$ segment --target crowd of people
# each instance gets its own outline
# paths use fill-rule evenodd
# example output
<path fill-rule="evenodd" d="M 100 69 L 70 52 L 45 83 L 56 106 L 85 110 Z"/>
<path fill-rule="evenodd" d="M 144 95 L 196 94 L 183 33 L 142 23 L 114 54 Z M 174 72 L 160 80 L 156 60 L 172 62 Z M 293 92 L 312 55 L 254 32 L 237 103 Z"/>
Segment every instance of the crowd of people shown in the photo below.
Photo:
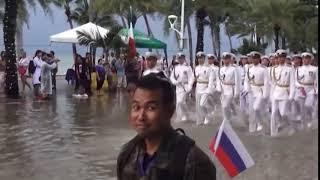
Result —
<path fill-rule="evenodd" d="M 185 55 L 179 52 L 168 71 L 157 68 L 156 64 L 157 60 L 156 55 L 146 54 L 146 63 L 147 67 L 143 74 L 144 75 L 163 72 L 176 88 L 176 110 L 177 120 L 181 122 L 192 120 L 187 116 L 191 105 L 187 102 L 194 89 L 196 109 L 196 125 L 205 125 L 211 122 L 218 106 L 221 106 L 223 118 L 229 121 L 240 112 L 248 116 L 249 125 L 248 130 L 251 133 L 258 132 L 267 127 L 270 132 L 271 136 L 277 136 L 279 131 L 285 128 L 289 129 L 288 133 L 291 134 L 299 130 L 312 127 L 312 123 L 316 120 L 317 111 L 318 79 L 318 68 L 315 62 L 313 54 L 306 52 L 289 56 L 287 51 L 281 49 L 267 56 L 255 51 L 248 54 L 240 56 L 239 61 L 233 53 L 224 52 L 219 60 L 214 54 L 206 54 L 202 52 L 198 52 L 196 61 L 197 65 L 193 68 L 187 64 Z"/>

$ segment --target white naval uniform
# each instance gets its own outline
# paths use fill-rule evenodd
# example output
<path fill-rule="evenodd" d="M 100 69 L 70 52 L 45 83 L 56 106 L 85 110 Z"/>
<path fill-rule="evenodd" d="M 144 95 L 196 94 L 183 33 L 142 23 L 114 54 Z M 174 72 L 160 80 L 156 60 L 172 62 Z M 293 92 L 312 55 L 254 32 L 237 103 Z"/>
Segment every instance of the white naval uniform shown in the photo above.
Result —
<path fill-rule="evenodd" d="M 208 101 L 208 107 L 209 107 L 208 111 L 210 116 L 212 116 L 214 113 L 218 105 L 218 104 L 222 103 L 220 101 L 221 93 L 216 90 L 218 75 L 219 67 L 214 65 L 210 65 L 211 71 L 209 77 L 209 83 L 208 85 L 210 93 L 209 92 Z M 207 117 L 205 123 L 205 124 L 209 123 L 209 119 Z"/>
<path fill-rule="evenodd" d="M 205 118 L 208 113 L 208 95 L 210 94 L 209 83 L 209 77 L 211 72 L 211 68 L 209 66 L 203 65 L 197 65 L 195 69 L 196 87 L 195 91 L 196 99 L 196 111 L 198 116 L 197 117 L 197 125 L 200 125 L 204 123 Z"/>
<path fill-rule="evenodd" d="M 240 88 L 240 92 L 241 92 L 239 97 L 240 107 L 241 112 L 243 112 L 247 114 L 249 114 L 249 98 L 250 94 L 246 93 L 244 90 L 244 86 L 245 78 L 248 68 L 252 66 L 248 64 L 246 64 L 242 67 L 240 66 L 239 65 L 238 70 L 240 74 L 240 82 L 241 80 Z"/>
<path fill-rule="evenodd" d="M 176 109 L 177 119 L 181 121 L 183 121 L 187 120 L 186 111 L 187 111 L 186 106 L 187 95 L 191 92 L 194 81 L 195 80 L 193 72 L 191 67 L 189 66 L 179 64 L 174 67 L 170 77 L 171 82 L 176 86 Z"/>
<path fill-rule="evenodd" d="M 289 105 L 290 105 L 289 100 L 293 100 L 294 90 L 294 69 L 285 65 L 278 65 L 280 66 L 273 67 L 271 71 L 272 78 L 274 86 L 272 92 L 271 96 L 272 102 L 271 123 L 271 136 L 273 136 L 277 135 L 278 131 L 278 127 L 280 120 L 289 120 L 287 119 L 290 113 L 289 108 L 290 110 Z"/>
<path fill-rule="evenodd" d="M 159 73 L 160 71 L 157 67 L 156 65 L 155 67 L 148 69 L 147 69 L 144 71 L 142 76 L 145 76 L 150 74 L 151 73 Z"/>
<path fill-rule="evenodd" d="M 298 109 L 294 111 L 297 118 L 297 120 L 304 120 L 304 121 L 302 125 L 307 122 L 309 127 L 311 125 L 313 109 L 316 103 L 316 96 L 318 93 L 318 68 L 314 66 L 308 65 L 304 65 L 295 69 L 295 95 L 294 99 L 298 106 Z"/>
<path fill-rule="evenodd" d="M 234 98 L 237 98 L 239 94 L 240 88 L 240 79 L 239 74 L 235 66 L 231 65 L 227 66 L 225 66 L 221 67 L 219 73 L 218 71 L 217 87 L 217 91 L 221 92 L 221 103 L 224 120 L 230 120 L 230 117 L 232 105 Z"/>
<path fill-rule="evenodd" d="M 250 96 L 250 100 L 249 105 L 250 109 L 249 118 L 249 132 L 253 132 L 257 130 L 258 131 L 262 129 L 262 122 L 261 124 L 262 117 L 262 113 L 264 108 L 264 104 L 266 103 L 268 97 L 269 89 L 268 74 L 267 68 L 263 66 L 260 64 L 256 65 L 254 65 L 248 68 L 248 70 L 245 77 L 244 87 L 244 91 L 251 95 Z"/>

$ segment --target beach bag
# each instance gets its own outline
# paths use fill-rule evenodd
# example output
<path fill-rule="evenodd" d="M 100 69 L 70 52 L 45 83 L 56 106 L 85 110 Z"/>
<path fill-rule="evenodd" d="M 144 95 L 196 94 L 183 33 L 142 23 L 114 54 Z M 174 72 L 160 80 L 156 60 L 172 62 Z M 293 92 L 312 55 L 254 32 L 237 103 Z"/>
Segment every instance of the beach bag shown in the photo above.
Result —
<path fill-rule="evenodd" d="M 29 63 L 28 68 L 28 70 L 30 74 L 34 74 L 34 73 L 36 69 L 36 67 L 32 59 Z"/>

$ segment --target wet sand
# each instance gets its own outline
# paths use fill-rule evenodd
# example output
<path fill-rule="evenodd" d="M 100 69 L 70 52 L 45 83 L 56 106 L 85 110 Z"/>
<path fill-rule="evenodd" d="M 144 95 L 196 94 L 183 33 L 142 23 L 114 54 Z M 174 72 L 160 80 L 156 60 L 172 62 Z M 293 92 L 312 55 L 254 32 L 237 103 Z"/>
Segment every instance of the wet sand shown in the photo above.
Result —
<path fill-rule="evenodd" d="M 127 113 L 128 104 L 126 95 L 114 93 L 105 95 L 101 97 L 92 97 L 86 100 L 72 98 L 72 87 L 67 85 L 65 81 L 59 80 L 57 94 L 51 101 L 47 102 L 32 101 L 31 92 L 26 92 L 25 97 L 19 100 L 9 100 L 0 95 L 0 180 L 85 180 L 116 179 L 115 167 L 117 155 L 122 145 L 136 134 L 129 126 L 127 120 Z M 291 136 L 281 135 L 276 138 L 271 138 L 266 131 L 262 133 L 249 134 L 245 125 L 238 119 L 246 119 L 239 113 L 232 122 L 233 126 L 255 161 L 256 165 L 233 179 L 240 180 L 318 180 L 318 129 L 311 129 L 298 132 Z M 217 130 L 221 122 L 221 115 L 218 110 L 211 125 L 198 127 L 191 123 L 174 123 L 174 127 L 182 127 L 188 135 L 195 139 L 197 144 L 212 158 L 218 170 L 217 179 L 222 180 L 229 180 L 228 176 L 218 161 L 213 157 L 208 148 L 210 140 Z"/>

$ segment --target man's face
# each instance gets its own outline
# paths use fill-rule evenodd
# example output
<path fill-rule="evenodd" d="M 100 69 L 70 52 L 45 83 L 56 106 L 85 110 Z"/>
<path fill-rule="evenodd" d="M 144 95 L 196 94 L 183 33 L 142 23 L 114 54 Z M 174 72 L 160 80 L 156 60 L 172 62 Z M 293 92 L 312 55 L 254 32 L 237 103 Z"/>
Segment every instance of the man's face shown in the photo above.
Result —
<path fill-rule="evenodd" d="M 311 58 L 309 57 L 303 57 L 303 64 L 306 65 L 310 65 L 311 63 Z"/>
<path fill-rule="evenodd" d="M 265 58 L 263 60 L 262 58 L 262 63 L 264 66 L 268 66 L 269 64 L 269 60 Z"/>
<path fill-rule="evenodd" d="M 301 59 L 297 58 L 296 56 L 294 59 L 293 57 L 293 62 L 295 66 L 301 66 Z"/>
<path fill-rule="evenodd" d="M 130 123 L 140 136 L 145 137 L 151 137 L 160 133 L 164 129 L 170 127 L 170 121 L 171 115 L 169 108 L 163 104 L 161 90 L 149 90 L 137 88 L 133 95 L 131 108 L 130 115 Z"/>
<path fill-rule="evenodd" d="M 185 58 L 184 57 L 180 57 L 178 58 L 179 64 L 183 64 L 185 62 Z"/>
<path fill-rule="evenodd" d="M 154 57 L 150 57 L 146 59 L 146 64 L 147 68 L 151 68 L 150 69 L 155 67 L 157 62 L 157 61 Z"/>
<path fill-rule="evenodd" d="M 240 60 L 243 65 L 248 64 L 248 59 L 246 58 L 241 58 L 241 60 Z"/>
<path fill-rule="evenodd" d="M 204 64 L 205 60 L 205 58 L 203 57 L 198 57 L 199 64 L 202 65 Z"/>
<path fill-rule="evenodd" d="M 224 65 L 229 65 L 231 62 L 231 58 L 227 57 L 229 58 L 225 58 L 223 59 Z"/>
<path fill-rule="evenodd" d="M 214 58 L 208 58 L 208 64 L 211 65 L 214 63 Z"/>
<path fill-rule="evenodd" d="M 251 57 L 248 57 L 248 64 L 252 64 L 252 60 L 253 61 Z"/>
<path fill-rule="evenodd" d="M 284 56 L 279 56 L 278 59 L 278 63 L 280 64 L 284 64 L 286 60 L 286 57 Z"/>

